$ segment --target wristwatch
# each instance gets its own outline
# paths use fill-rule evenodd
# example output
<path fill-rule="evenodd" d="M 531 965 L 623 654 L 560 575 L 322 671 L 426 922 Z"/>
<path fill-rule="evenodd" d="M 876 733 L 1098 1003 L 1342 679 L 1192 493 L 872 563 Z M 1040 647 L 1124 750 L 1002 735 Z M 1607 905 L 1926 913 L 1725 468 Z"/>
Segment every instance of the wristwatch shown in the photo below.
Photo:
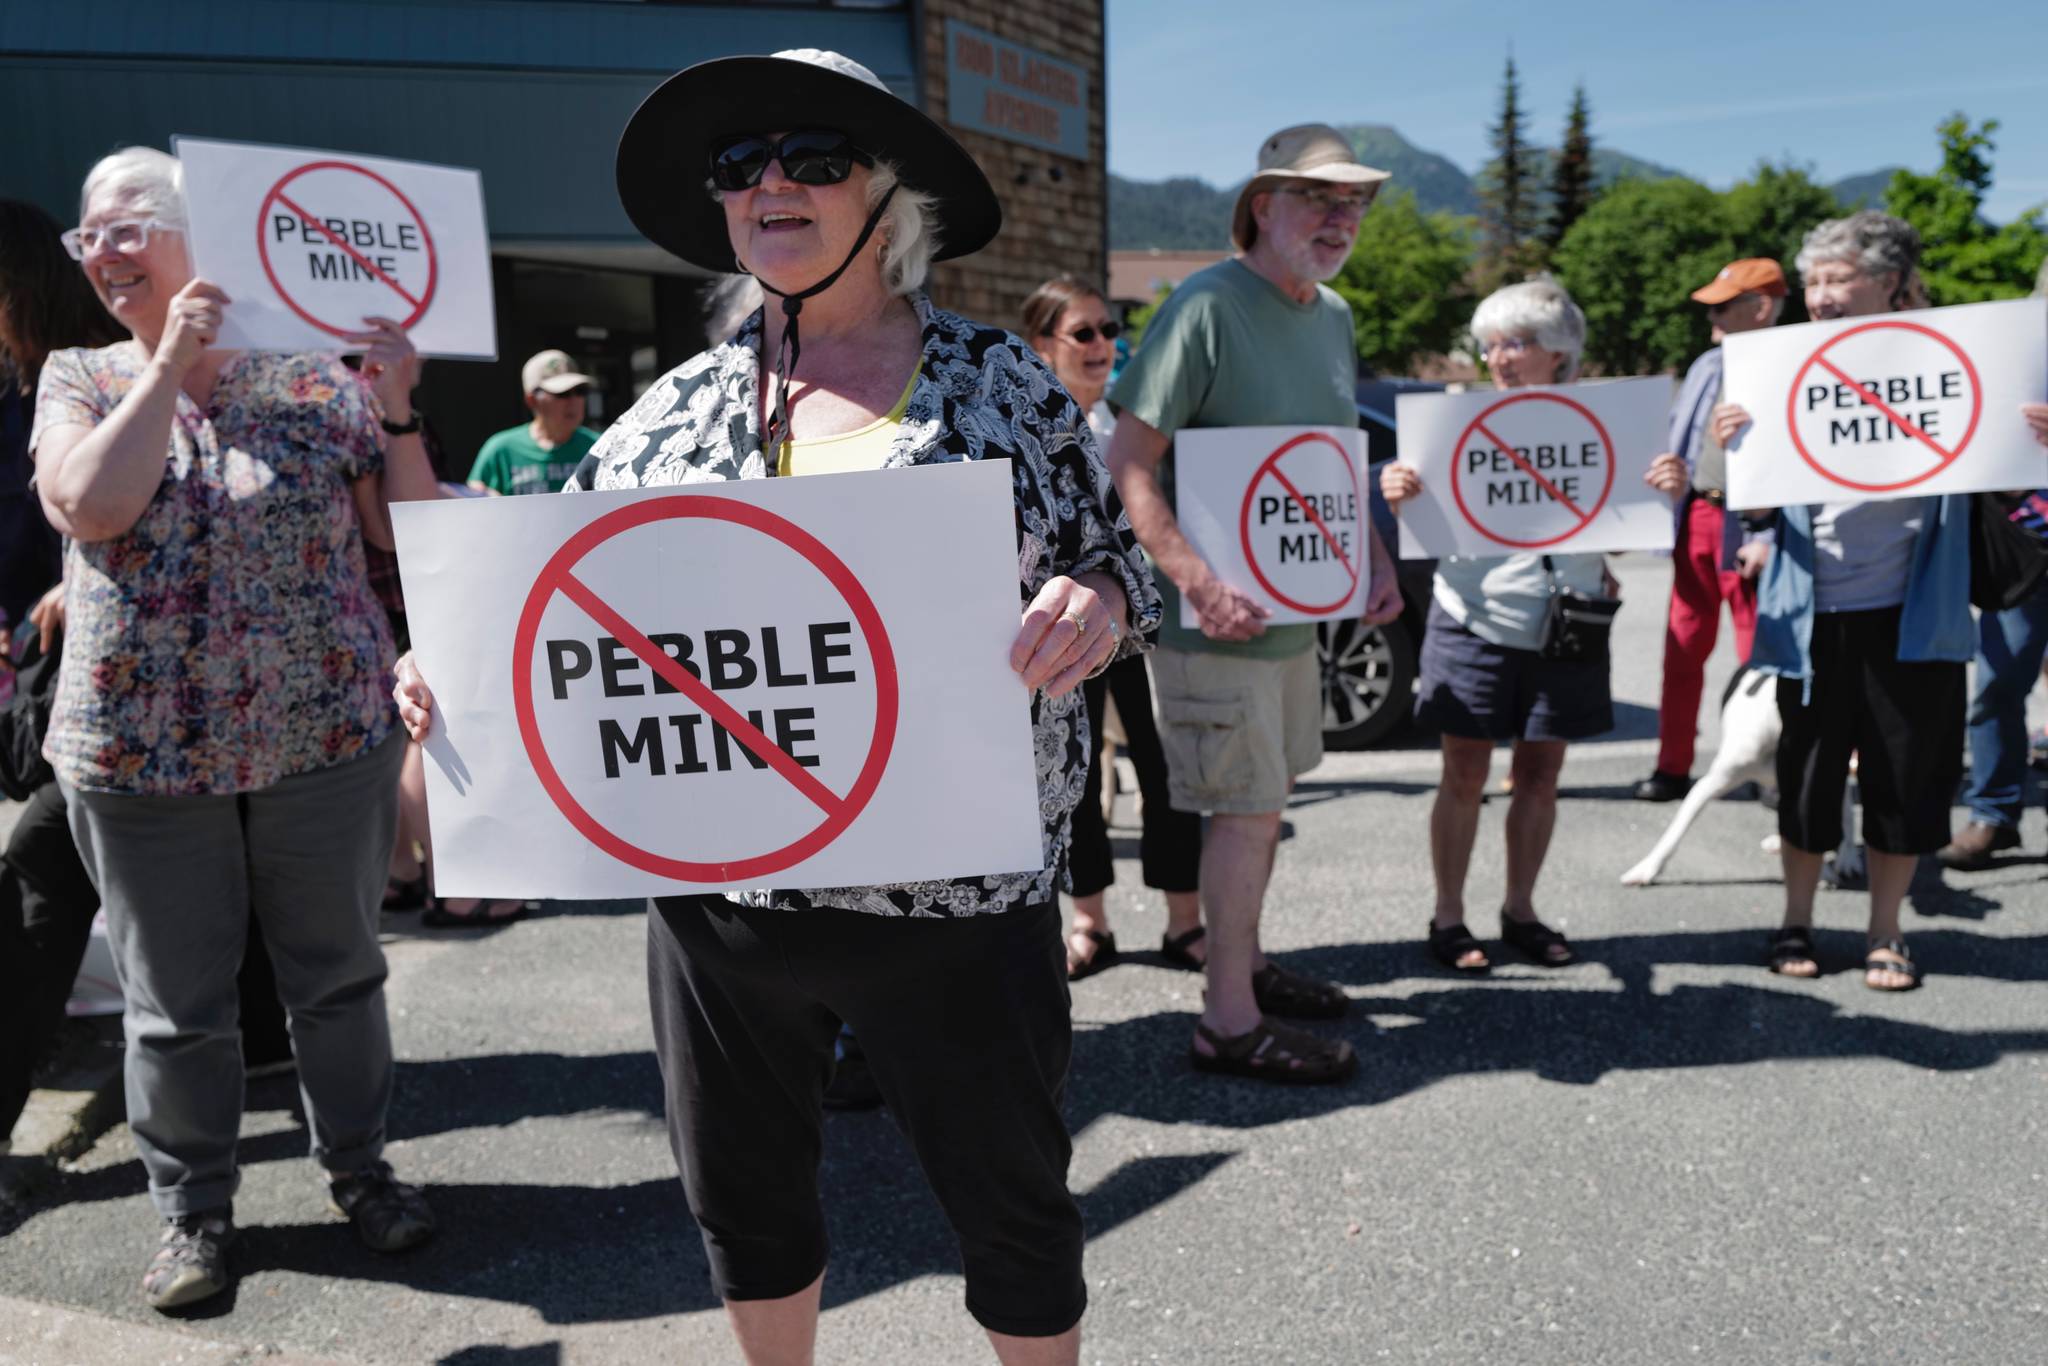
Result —
<path fill-rule="evenodd" d="M 400 436 L 418 433 L 422 426 L 421 414 L 415 409 L 409 421 L 403 424 L 394 423 L 387 418 L 380 418 L 381 426 L 386 433 L 393 436 Z"/>

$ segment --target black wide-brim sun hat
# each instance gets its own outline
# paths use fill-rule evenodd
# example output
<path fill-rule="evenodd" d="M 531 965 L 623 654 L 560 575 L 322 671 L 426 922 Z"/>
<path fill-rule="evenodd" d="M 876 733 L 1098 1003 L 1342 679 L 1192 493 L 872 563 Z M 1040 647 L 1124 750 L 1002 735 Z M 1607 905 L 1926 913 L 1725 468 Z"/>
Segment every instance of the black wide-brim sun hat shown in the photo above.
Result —
<path fill-rule="evenodd" d="M 879 85 L 820 61 L 866 72 L 839 54 L 807 52 L 803 55 L 735 56 L 698 63 L 669 78 L 641 103 L 620 137 L 615 175 L 622 204 L 635 227 L 654 244 L 694 265 L 714 272 L 739 273 L 723 210 L 708 192 L 712 144 L 730 136 L 824 128 L 845 133 L 863 153 L 895 164 L 905 185 L 933 198 L 932 218 L 939 244 L 934 259 L 943 260 L 974 253 L 993 239 L 1001 227 L 1002 210 L 988 179 L 974 158 L 929 116 Z"/>

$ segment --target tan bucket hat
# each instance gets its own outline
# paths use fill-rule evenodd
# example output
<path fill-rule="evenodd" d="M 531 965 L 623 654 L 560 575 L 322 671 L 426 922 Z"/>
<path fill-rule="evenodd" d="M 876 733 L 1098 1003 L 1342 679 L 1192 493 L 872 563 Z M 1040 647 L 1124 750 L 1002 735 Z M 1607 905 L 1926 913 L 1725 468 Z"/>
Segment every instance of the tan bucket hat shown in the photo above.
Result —
<path fill-rule="evenodd" d="M 1390 178 L 1389 172 L 1361 164 L 1347 140 L 1335 128 L 1324 124 L 1307 124 L 1288 127 L 1270 136 L 1260 147 L 1257 171 L 1241 190 L 1233 212 L 1231 238 L 1238 250 L 1249 250 L 1256 240 L 1257 228 L 1251 212 L 1251 197 L 1287 180 L 1309 179 L 1369 187 L 1374 195 L 1380 183 Z"/>

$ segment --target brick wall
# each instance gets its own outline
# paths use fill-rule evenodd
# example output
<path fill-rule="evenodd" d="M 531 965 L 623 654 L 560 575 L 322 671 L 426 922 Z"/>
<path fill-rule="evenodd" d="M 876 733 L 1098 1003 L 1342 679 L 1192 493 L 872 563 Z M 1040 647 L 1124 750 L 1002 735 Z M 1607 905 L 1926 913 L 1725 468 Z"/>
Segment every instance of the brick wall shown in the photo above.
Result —
<path fill-rule="evenodd" d="M 1023 301 L 1046 278 L 1065 271 L 1101 284 L 1108 273 L 1104 250 L 1107 203 L 1103 0 L 924 0 L 925 110 L 944 123 L 947 109 L 946 19 L 957 19 L 1004 39 L 1081 66 L 1089 83 L 1088 157 L 1085 162 L 984 134 L 948 127 L 985 170 L 1004 206 L 1004 227 L 994 243 L 974 255 L 935 267 L 929 289 L 936 303 L 982 321 L 1016 330 Z"/>

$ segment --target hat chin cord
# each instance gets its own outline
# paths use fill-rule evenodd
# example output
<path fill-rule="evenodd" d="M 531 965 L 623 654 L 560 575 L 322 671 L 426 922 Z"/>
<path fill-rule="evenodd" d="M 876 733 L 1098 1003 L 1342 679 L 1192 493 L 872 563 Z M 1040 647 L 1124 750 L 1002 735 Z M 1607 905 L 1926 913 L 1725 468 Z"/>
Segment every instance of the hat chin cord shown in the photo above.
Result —
<path fill-rule="evenodd" d="M 786 321 L 775 364 L 776 398 L 766 426 L 764 453 L 775 450 L 788 429 L 788 389 L 800 356 L 799 317 L 803 302 L 831 287 L 861 254 L 877 229 L 898 187 L 892 184 L 871 212 L 860 234 L 844 261 L 828 275 L 808 288 L 792 293 L 784 293 L 756 275 L 756 280 L 764 291 L 781 299 Z"/>

